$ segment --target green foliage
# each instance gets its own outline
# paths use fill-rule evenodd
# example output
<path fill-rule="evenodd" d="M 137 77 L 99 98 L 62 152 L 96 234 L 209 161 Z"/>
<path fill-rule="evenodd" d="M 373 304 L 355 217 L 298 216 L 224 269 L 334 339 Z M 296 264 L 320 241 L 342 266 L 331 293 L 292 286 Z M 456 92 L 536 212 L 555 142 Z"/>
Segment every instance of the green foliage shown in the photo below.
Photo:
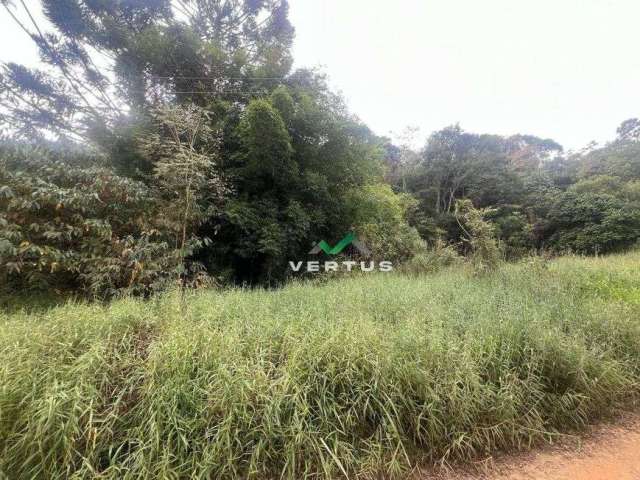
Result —
<path fill-rule="evenodd" d="M 546 178 L 540 175 L 540 168 L 561 152 L 563 148 L 553 141 L 526 135 L 503 137 L 495 135 L 480 135 L 466 132 L 456 125 L 442 130 L 431 135 L 421 153 L 421 160 L 412 167 L 405 181 L 406 187 L 419 201 L 419 208 L 411 214 L 411 221 L 427 242 L 434 243 L 441 237 L 453 244 L 459 244 L 466 236 L 454 214 L 456 201 L 469 198 L 478 208 L 494 208 L 490 218 L 497 225 L 497 233 L 505 246 L 506 253 L 511 257 L 519 256 L 535 247 L 535 236 L 531 235 L 536 218 L 533 211 L 540 203 L 540 196 L 536 189 L 542 190 Z"/>
<path fill-rule="evenodd" d="M 516 259 L 527 255 L 535 248 L 534 237 L 534 227 L 524 213 L 518 209 L 497 209 L 491 214 L 487 215 L 488 219 L 494 222 L 497 237 L 501 240 L 504 247 L 506 256 L 511 259 Z"/>
<path fill-rule="evenodd" d="M 617 140 L 603 147 L 594 150 L 582 157 L 572 159 L 574 168 L 577 170 L 577 175 L 581 177 L 589 177 L 595 175 L 605 175 L 617 177 L 623 181 L 627 181 L 636 179 L 640 179 L 640 141 L 636 140 Z"/>
<path fill-rule="evenodd" d="M 547 220 L 547 235 L 552 246 L 559 250 L 570 250 L 582 253 L 588 253 L 609 252 L 633 245 L 640 237 L 640 210 L 637 204 L 630 204 L 609 194 L 568 191 L 559 197 L 549 212 Z"/>
<path fill-rule="evenodd" d="M 211 119 L 208 113 L 194 105 L 184 106 L 163 107 L 155 112 L 154 118 L 157 123 L 157 132 L 139 140 L 141 150 L 154 166 L 153 177 L 153 184 L 159 191 L 159 198 L 173 207 L 163 212 L 157 221 L 162 222 L 177 238 L 176 247 L 183 259 L 193 253 L 193 244 L 199 241 L 195 233 L 197 228 L 215 215 L 226 191 L 224 184 L 215 171 L 219 157 L 219 138 L 210 125 Z"/>
<path fill-rule="evenodd" d="M 623 183 L 620 178 L 608 175 L 595 175 L 584 178 L 573 184 L 568 189 L 568 191 L 581 195 L 590 194 L 605 194 L 616 195 L 620 194 L 623 186 Z"/>
<path fill-rule="evenodd" d="M 637 119 L 630 119 L 619 126 L 617 139 L 609 144 L 577 154 L 563 155 L 561 146 L 551 140 L 524 135 L 505 137 L 471 134 L 455 126 L 433 133 L 421 153 L 422 161 L 417 163 L 406 181 L 409 190 L 419 201 L 419 208 L 410 215 L 410 221 L 427 241 L 432 243 L 441 236 L 454 245 L 468 236 L 452 212 L 457 200 L 467 199 L 479 208 L 490 208 L 487 217 L 495 226 L 495 233 L 507 258 L 517 258 L 536 250 L 550 249 L 556 251 L 572 250 L 587 253 L 615 251 L 632 245 L 640 236 L 636 212 L 640 205 L 640 143 L 637 136 Z M 396 189 L 405 189 L 396 182 Z"/>
<path fill-rule="evenodd" d="M 249 92 L 266 93 L 288 74 L 292 61 L 290 52 L 294 31 L 288 19 L 288 3 L 284 0 L 253 1 L 235 0 L 189 0 L 177 2 L 166 0 L 133 1 L 41 0 L 43 10 L 55 32 L 48 32 L 36 21 L 20 22 L 23 12 L 17 10 L 30 8 L 27 2 L 4 2 L 8 11 L 33 40 L 49 69 L 42 71 L 14 64 L 5 64 L 0 78 L 0 105 L 4 106 L 3 118 L 10 122 L 15 133 L 26 138 L 54 134 L 59 136 L 96 142 L 108 149 L 128 135 L 117 128 L 124 119 L 148 112 L 161 99 L 207 106 L 218 103 L 222 93 L 229 102 L 247 104 Z"/>
<path fill-rule="evenodd" d="M 495 233 L 494 226 L 489 222 L 485 220 L 485 216 L 493 212 L 489 209 L 479 209 L 475 208 L 470 200 L 466 199 L 462 200 L 458 200 L 455 205 L 455 216 L 459 224 L 465 235 L 464 241 L 468 243 L 471 255 L 472 263 L 476 273 L 483 274 L 496 269 L 501 259 L 501 253 L 495 238 Z"/>
<path fill-rule="evenodd" d="M 0 314 L 0 474 L 13 478 L 77 478 L 132 479 L 183 478 L 266 479 L 404 478 L 423 463 L 458 461 L 551 440 L 637 402 L 640 377 L 640 354 L 638 253 L 595 259 L 563 258 L 542 269 L 525 264 L 507 265 L 487 276 L 472 279 L 456 268 L 415 278 L 386 274 L 336 280 L 320 286 L 295 283 L 278 290 L 203 291 L 189 296 L 185 310 L 173 295 L 146 301 L 124 299 L 106 306 L 70 303 L 44 312 Z"/>
<path fill-rule="evenodd" d="M 388 185 L 367 185 L 347 192 L 345 203 L 348 207 L 349 215 L 353 229 L 371 251 L 374 258 L 387 261 L 402 262 L 407 260 L 419 253 L 425 251 L 426 247 L 415 228 L 409 226 L 406 220 L 406 214 L 413 201 L 409 195 L 396 195 Z"/>
<path fill-rule="evenodd" d="M 283 86 L 279 86 L 271 92 L 270 102 L 276 110 L 277 110 L 285 125 L 290 126 L 295 122 L 296 110 L 295 101 L 287 88 Z"/>
<path fill-rule="evenodd" d="M 100 238 L 106 244 L 110 227 L 114 238 L 128 239 L 128 252 L 139 240 L 166 250 L 151 256 L 178 258 L 165 269 L 197 271 L 240 283 L 275 284 L 288 279 L 287 261 L 302 258 L 319 239 L 335 240 L 354 230 L 373 250 L 376 257 L 406 262 L 419 254 L 416 264 L 424 264 L 439 249 L 425 250 L 441 241 L 472 257 L 480 270 L 493 268 L 494 244 L 499 243 L 509 260 L 542 249 L 606 252 L 626 247 L 638 239 L 636 212 L 640 198 L 640 150 L 638 118 L 623 122 L 613 143 L 576 154 L 566 154 L 555 141 L 527 135 L 500 136 L 465 132 L 457 124 L 432 133 L 421 152 L 411 150 L 418 130 L 408 128 L 398 146 L 374 134 L 348 111 L 344 101 L 327 87 L 326 77 L 313 70 L 291 71 L 293 30 L 286 0 L 224 0 L 138 1 L 40 0 L 53 32 L 47 32 L 30 13 L 28 2 L 4 2 L 7 12 L 34 41 L 48 69 L 43 71 L 9 63 L 0 71 L 0 114 L 13 136 L 30 142 L 55 136 L 59 140 L 52 149 L 74 140 L 98 149 L 109 182 L 128 182 L 144 190 L 152 207 L 141 213 L 141 205 L 122 204 L 145 223 L 118 233 L 119 214 L 95 208 L 87 214 L 104 228 Z M 111 281 L 108 272 L 118 270 L 106 248 L 96 258 L 105 258 L 94 292 L 124 291 L 125 280 Z M 7 225 L 4 263 L 15 263 L 16 231 L 30 228 L 26 213 Z M 39 170 L 31 172 L 30 182 L 44 181 L 52 193 L 58 185 Z M 455 213 L 462 200 L 487 213 L 481 220 L 471 210 Z M 50 288 L 79 286 L 77 280 L 61 279 L 58 284 L 49 273 Z M 93 178 L 96 172 L 74 163 L 75 174 Z M 490 241 L 483 221 L 492 221 L 497 239 Z M 66 224 L 81 229 L 82 211 Z M 0 192 L 6 203 L 15 188 L 5 185 Z M 74 251 L 75 247 L 59 246 L 58 251 Z"/>
<path fill-rule="evenodd" d="M 622 141 L 640 141 L 640 119 L 636 118 L 628 119 L 621 123 L 617 130 L 618 139 Z"/>
<path fill-rule="evenodd" d="M 561 251 L 570 250 L 582 253 L 594 254 L 619 250 L 633 245 L 640 237 L 639 211 L 640 207 L 640 144 L 634 133 L 637 122 L 633 119 L 623 122 L 618 130 L 619 138 L 603 147 L 593 149 L 585 154 L 569 158 L 565 167 L 573 182 L 562 192 L 557 192 L 545 210 L 542 223 L 545 241 L 549 247 Z"/>
<path fill-rule="evenodd" d="M 153 172 L 144 182 L 117 175 L 107 167 L 82 165 L 82 160 L 71 164 L 63 160 L 70 154 L 54 157 L 51 149 L 19 148 L 6 144 L 1 156 L 2 168 L 0 243 L 2 247 L 0 261 L 3 279 L 14 288 L 37 288 L 43 290 L 75 290 L 92 296 L 106 298 L 125 293 L 145 295 L 164 288 L 172 277 L 200 283 L 206 279 L 201 265 L 193 261 L 193 254 L 211 241 L 198 235 L 198 228 L 217 214 L 226 190 L 216 170 L 220 143 L 208 114 L 197 106 L 157 108 L 152 115 L 154 131 L 137 139 L 137 148 L 153 167 Z"/>
<path fill-rule="evenodd" d="M 253 100 L 248 106 L 238 127 L 237 135 L 240 140 L 240 150 L 237 154 L 237 160 L 241 166 L 236 175 L 247 182 L 245 189 L 252 194 L 273 190 L 276 194 L 296 184 L 298 173 L 298 167 L 292 157 L 292 151 L 291 140 L 283 120 L 279 113 L 268 100 Z"/>
<path fill-rule="evenodd" d="M 346 192 L 363 185 L 382 182 L 381 140 L 349 114 L 341 98 L 329 91 L 324 76 L 305 70 L 290 73 L 293 30 L 288 20 L 287 1 L 210 0 L 178 2 L 97 2 L 70 0 L 60 4 L 43 0 L 44 11 L 57 33 L 43 40 L 32 22 L 21 26 L 32 34 L 52 72 L 47 74 L 16 65 L 6 65 L 1 80 L 4 87 L 0 99 L 15 136 L 32 138 L 44 133 L 90 142 L 104 154 L 106 166 L 122 176 L 145 183 L 156 202 L 173 206 L 159 210 L 157 221 L 173 247 L 193 265 L 201 261 L 209 274 L 240 282 L 267 283 L 283 281 L 289 273 L 286 261 L 303 257 L 316 240 L 346 233 L 351 226 L 344 200 Z M 196 141 L 189 146 L 190 119 L 198 119 Z M 111 65 L 113 74 L 103 74 L 94 65 Z M 14 13 L 16 6 L 8 5 L 9 12 Z M 228 191 L 220 185 L 223 177 Z"/>
<path fill-rule="evenodd" d="M 287 80 L 287 84 L 278 86 L 268 98 L 253 99 L 236 118 L 229 118 L 229 130 L 223 152 L 229 152 L 222 168 L 233 192 L 224 208 L 219 222 L 207 227 L 218 232 L 214 242 L 202 258 L 210 271 L 226 271 L 237 281 L 252 283 L 280 283 L 291 273 L 287 263 L 291 260 L 304 259 L 312 245 L 324 238 L 329 239 L 342 236 L 353 228 L 348 193 L 367 184 L 381 185 L 380 140 L 365 127 L 349 118 L 343 111 L 341 101 L 329 92 L 322 77 L 309 72 L 297 72 Z"/>
<path fill-rule="evenodd" d="M 425 203 L 425 207 L 437 215 L 449 214 L 453 212 L 456 200 L 464 197 L 469 198 L 480 207 L 512 203 L 519 189 L 520 181 L 510 161 L 513 140 L 491 135 L 477 135 L 466 132 L 456 125 L 432 134 L 422 152 L 422 161 L 409 182 L 409 186 L 418 193 Z"/>
<path fill-rule="evenodd" d="M 19 148 L 10 153 L 5 151 L 0 161 L 0 275 L 3 285 L 13 289 L 74 289 L 94 296 L 105 297 L 124 292 L 147 294 L 164 286 L 169 274 L 177 268 L 179 261 L 169 243 L 170 238 L 158 223 L 162 207 L 147 186 L 142 183 L 118 176 L 104 167 L 80 167 L 50 158 L 46 150 L 25 151 Z"/>
<path fill-rule="evenodd" d="M 400 266 L 401 272 L 413 275 L 427 274 L 437 272 L 444 268 L 459 265 L 463 263 L 463 258 L 454 246 L 447 244 L 438 238 L 433 246 L 424 252 L 420 252 L 416 254 Z"/>

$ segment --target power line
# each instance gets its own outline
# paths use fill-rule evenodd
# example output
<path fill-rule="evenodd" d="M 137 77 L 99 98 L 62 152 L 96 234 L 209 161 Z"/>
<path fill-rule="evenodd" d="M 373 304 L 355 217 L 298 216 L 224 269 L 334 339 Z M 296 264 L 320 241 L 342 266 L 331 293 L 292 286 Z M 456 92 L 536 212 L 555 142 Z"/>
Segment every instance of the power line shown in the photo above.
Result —
<path fill-rule="evenodd" d="M 210 76 L 167 76 L 149 75 L 148 78 L 167 79 L 183 79 L 204 80 L 208 80 L 213 78 Z M 283 80 L 285 77 L 259 77 L 237 76 L 232 77 L 226 76 L 223 78 L 230 79 L 243 80 L 247 79 L 260 80 Z M 217 73 L 223 74 L 224 72 L 221 71 Z"/>

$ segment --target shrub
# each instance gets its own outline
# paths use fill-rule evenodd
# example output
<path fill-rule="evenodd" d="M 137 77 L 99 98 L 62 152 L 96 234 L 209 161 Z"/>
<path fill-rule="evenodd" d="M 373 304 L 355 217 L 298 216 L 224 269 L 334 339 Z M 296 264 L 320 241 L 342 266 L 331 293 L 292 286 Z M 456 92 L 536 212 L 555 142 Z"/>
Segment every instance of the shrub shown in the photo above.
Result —
<path fill-rule="evenodd" d="M 546 228 L 549 238 L 550 246 L 558 251 L 571 250 L 580 253 L 603 253 L 615 251 L 632 246 L 640 237 L 640 213 L 637 202 L 628 202 L 609 194 L 574 191 L 567 191 L 559 197 L 549 212 Z"/>
<path fill-rule="evenodd" d="M 432 273 L 447 267 L 462 263 L 463 258 L 458 252 L 455 246 L 447 244 L 439 238 L 433 247 L 424 252 L 415 255 L 401 266 L 400 271 L 414 275 L 425 273 Z"/>
<path fill-rule="evenodd" d="M 13 151 L 22 161 L 15 161 L 16 156 L 4 155 L 0 161 L 0 275 L 4 285 L 11 289 L 78 290 L 85 294 L 105 298 L 120 292 L 146 294 L 159 289 L 167 282 L 179 263 L 172 240 L 157 223 L 162 207 L 146 185 L 138 181 L 118 176 L 108 169 L 96 165 L 80 167 L 51 157 L 48 151 Z"/>
<path fill-rule="evenodd" d="M 483 217 L 493 212 L 492 208 L 478 209 L 474 207 L 471 201 L 466 199 L 456 201 L 455 208 L 455 216 L 459 224 L 465 235 L 464 241 L 469 245 L 473 267 L 476 273 L 481 274 L 494 270 L 498 265 L 501 259 L 500 249 L 495 238 L 494 226 Z"/>
<path fill-rule="evenodd" d="M 368 185 L 349 191 L 345 202 L 349 207 L 350 211 L 349 216 L 351 220 L 353 229 L 361 240 L 368 246 L 375 258 L 398 262 L 403 262 L 418 254 L 426 251 L 426 245 L 415 228 L 407 224 L 406 215 L 414 201 L 409 195 L 395 194 L 389 185 Z"/>

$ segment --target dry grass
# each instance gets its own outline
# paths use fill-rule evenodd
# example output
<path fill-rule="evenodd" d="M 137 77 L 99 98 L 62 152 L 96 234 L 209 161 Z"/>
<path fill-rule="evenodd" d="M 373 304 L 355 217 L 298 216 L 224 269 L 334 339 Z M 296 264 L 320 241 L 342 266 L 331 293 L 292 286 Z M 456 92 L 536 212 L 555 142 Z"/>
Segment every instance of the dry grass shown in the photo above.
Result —
<path fill-rule="evenodd" d="M 506 266 L 483 278 L 473 278 L 460 268 L 415 278 L 382 274 L 334 280 L 321 285 L 294 284 L 277 291 L 210 291 L 191 295 L 185 311 L 174 294 L 144 302 L 128 299 L 105 306 L 70 303 L 40 312 L 16 311 L 0 316 L 0 471 L 10 478 L 102 478 L 109 479 L 204 478 L 401 478 L 413 465 L 442 459 L 463 460 L 500 449 L 525 447 L 558 431 L 570 430 L 633 401 L 640 391 L 640 253 L 594 259 L 566 258 L 547 264 L 537 260 Z"/>

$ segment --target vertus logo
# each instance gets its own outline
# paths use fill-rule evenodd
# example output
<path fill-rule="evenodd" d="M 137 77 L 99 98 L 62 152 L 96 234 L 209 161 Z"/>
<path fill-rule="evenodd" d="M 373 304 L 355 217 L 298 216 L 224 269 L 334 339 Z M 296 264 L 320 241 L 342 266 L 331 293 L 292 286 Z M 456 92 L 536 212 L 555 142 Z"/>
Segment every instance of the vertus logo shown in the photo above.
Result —
<path fill-rule="evenodd" d="M 380 271 L 381 272 L 388 272 L 393 270 L 393 265 L 391 261 L 381 261 L 377 263 L 374 261 L 343 261 L 339 262 L 335 261 L 327 261 L 323 262 L 317 261 L 312 261 L 304 262 L 300 261 L 296 262 L 290 261 L 289 264 L 291 269 L 295 272 L 301 271 L 304 264 L 306 264 L 306 271 L 311 273 L 323 271 L 328 272 L 342 270 L 350 271 L 359 269 L 364 272 Z"/>
<path fill-rule="evenodd" d="M 321 251 L 323 251 L 328 255 L 334 255 L 338 254 L 351 244 L 365 258 L 370 256 L 371 254 L 370 250 L 356 238 L 354 233 L 349 233 L 339 242 L 332 248 L 327 242 L 323 240 L 314 246 L 308 254 L 317 254 Z"/>
<path fill-rule="evenodd" d="M 358 270 L 365 272 L 371 272 L 375 271 L 388 272 L 393 270 L 393 265 L 391 261 L 363 261 L 346 260 L 342 261 L 309 261 L 305 262 L 301 261 L 296 262 L 290 261 L 289 266 L 295 272 L 300 272 L 306 263 L 306 272 L 315 273 L 323 271 L 326 272 L 333 272 L 341 270 L 351 271 Z M 323 240 L 317 243 L 309 252 L 310 255 L 316 255 L 323 251 L 327 255 L 338 255 L 346 248 L 351 245 L 356 252 L 362 257 L 367 258 L 371 256 L 371 251 L 361 242 L 356 237 L 354 233 L 349 233 L 333 247 Z"/>

